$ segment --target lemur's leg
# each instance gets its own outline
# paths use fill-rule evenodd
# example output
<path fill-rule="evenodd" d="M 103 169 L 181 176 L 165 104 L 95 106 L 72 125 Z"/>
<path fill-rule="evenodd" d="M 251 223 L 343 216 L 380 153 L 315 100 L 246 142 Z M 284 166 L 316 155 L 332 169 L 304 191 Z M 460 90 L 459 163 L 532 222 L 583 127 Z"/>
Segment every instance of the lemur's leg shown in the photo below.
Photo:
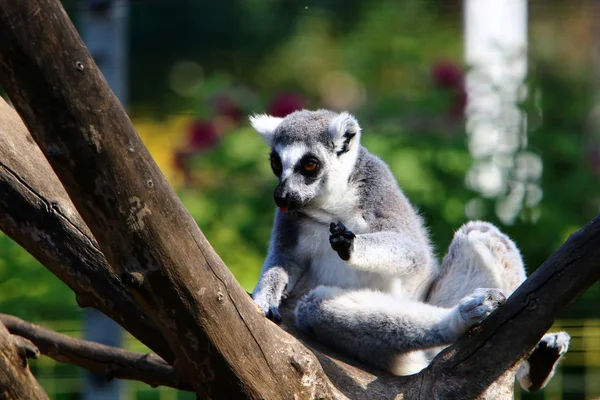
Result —
<path fill-rule="evenodd" d="M 264 312 L 266 317 L 278 323 L 282 320 L 279 310 L 279 306 L 281 301 L 292 289 L 301 275 L 302 270 L 294 263 L 287 261 L 288 262 L 271 265 L 266 264 L 259 280 L 252 294 L 253 299 Z"/>
<path fill-rule="evenodd" d="M 282 300 L 291 292 L 303 273 L 305 269 L 296 262 L 292 261 L 293 257 L 286 253 L 281 251 L 272 243 L 264 263 L 259 280 L 252 294 L 254 300 L 264 312 L 266 317 L 277 323 L 281 322 L 282 318 L 279 311 L 279 306 Z"/>
<path fill-rule="evenodd" d="M 514 242 L 493 225 L 485 222 L 473 221 L 462 226 L 456 233 L 446 256 L 443 261 L 440 274 L 431 290 L 428 303 L 442 307 L 453 307 L 466 294 L 478 287 L 493 287 L 501 289 L 507 297 L 525 280 L 526 276 L 521 255 Z M 544 387 L 552 376 L 560 358 L 567 352 L 570 336 L 564 332 L 545 334 L 530 356 L 520 365 L 517 375 L 518 380 L 523 388 L 530 391 L 538 390 Z"/>
<path fill-rule="evenodd" d="M 298 304 L 295 311 L 296 323 L 301 329 L 313 333 L 317 339 L 348 354 L 370 364 L 400 375 L 415 373 L 428 365 L 427 360 L 420 350 L 451 344 L 471 327 L 481 321 L 502 303 L 505 299 L 499 289 L 477 289 L 469 296 L 462 299 L 457 306 L 449 309 L 437 307 L 420 302 L 401 300 L 389 294 L 370 290 L 355 291 L 345 291 L 338 288 L 320 286 L 307 294 Z"/>
<path fill-rule="evenodd" d="M 282 300 L 291 292 L 305 270 L 307 266 L 300 262 L 294 253 L 297 243 L 297 236 L 293 233 L 299 231 L 296 220 L 280 212 L 276 212 L 269 250 L 263 266 L 259 280 L 252 294 L 253 299 L 264 312 L 265 316 L 277 323 L 281 321 L 279 306 Z"/>
<path fill-rule="evenodd" d="M 492 287 L 499 288 L 508 296 L 525 280 L 526 276 L 521 255 L 514 242 L 501 232 L 493 224 L 477 221 L 473 221 L 465 224 L 456 232 L 441 266 L 441 271 L 430 292 L 428 303 L 443 307 L 452 307 L 464 296 L 479 287 Z"/>

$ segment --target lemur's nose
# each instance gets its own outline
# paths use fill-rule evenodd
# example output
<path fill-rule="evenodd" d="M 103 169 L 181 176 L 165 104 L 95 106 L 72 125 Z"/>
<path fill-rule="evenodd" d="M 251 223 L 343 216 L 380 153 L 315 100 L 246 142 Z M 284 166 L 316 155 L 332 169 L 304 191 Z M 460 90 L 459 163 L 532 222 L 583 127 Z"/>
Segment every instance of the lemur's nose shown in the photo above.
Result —
<path fill-rule="evenodd" d="M 274 198 L 276 205 L 281 208 L 286 207 L 288 206 L 289 202 L 289 195 L 287 194 L 283 194 L 283 195 L 275 193 Z"/>
<path fill-rule="evenodd" d="M 280 184 L 276 188 L 274 192 L 274 200 L 277 206 L 281 209 L 287 209 L 289 202 L 290 198 L 289 193 L 285 190 L 284 186 Z"/>

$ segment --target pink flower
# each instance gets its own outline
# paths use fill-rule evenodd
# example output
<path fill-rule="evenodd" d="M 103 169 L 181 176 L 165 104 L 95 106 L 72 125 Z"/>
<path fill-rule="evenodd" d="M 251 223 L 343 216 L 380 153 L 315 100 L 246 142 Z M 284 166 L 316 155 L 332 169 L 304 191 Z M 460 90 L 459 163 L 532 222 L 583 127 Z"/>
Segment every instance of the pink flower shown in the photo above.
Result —
<path fill-rule="evenodd" d="M 268 114 L 273 116 L 282 118 L 295 111 L 300 110 L 304 108 L 304 101 L 300 95 L 290 92 L 285 93 L 281 93 L 276 96 L 270 104 L 268 108 Z"/>
<path fill-rule="evenodd" d="M 236 102 L 226 95 L 218 95 L 214 100 L 215 107 L 218 115 L 222 115 L 230 119 L 237 124 L 244 118 L 244 114 Z"/>
<path fill-rule="evenodd" d="M 464 70 L 457 64 L 450 61 L 439 61 L 432 67 L 432 80 L 437 87 L 444 90 L 448 90 L 452 93 L 451 102 L 447 112 L 453 118 L 460 118 L 464 115 L 464 111 L 467 103 L 467 94 L 464 82 Z"/>
<path fill-rule="evenodd" d="M 206 121 L 200 120 L 192 123 L 189 127 L 187 142 L 187 148 L 193 151 L 197 151 L 209 149 L 215 146 L 219 142 L 219 137 L 216 129 L 214 125 L 211 121 Z"/>
<path fill-rule="evenodd" d="M 450 61 L 437 61 L 432 68 L 432 78 L 435 85 L 442 88 L 449 88 L 458 89 L 464 87 L 464 70 L 457 64 Z"/>

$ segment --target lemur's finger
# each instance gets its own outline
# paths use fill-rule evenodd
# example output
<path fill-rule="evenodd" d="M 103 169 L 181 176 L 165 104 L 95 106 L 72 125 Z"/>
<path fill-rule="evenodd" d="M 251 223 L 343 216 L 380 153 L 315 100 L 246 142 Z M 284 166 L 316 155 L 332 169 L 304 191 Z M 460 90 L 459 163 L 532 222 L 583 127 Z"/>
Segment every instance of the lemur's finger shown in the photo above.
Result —
<path fill-rule="evenodd" d="M 347 239 L 343 237 L 331 236 L 330 238 L 330 242 L 331 246 L 335 249 L 343 247 L 348 247 L 349 243 Z"/>
<path fill-rule="evenodd" d="M 347 229 L 340 234 L 345 238 L 349 240 L 352 240 L 356 238 L 356 235 L 351 231 Z"/>
<path fill-rule="evenodd" d="M 339 223 L 331 222 L 330 225 L 330 233 L 336 235 L 341 233 L 345 228 L 343 224 Z"/>
<path fill-rule="evenodd" d="M 278 324 L 282 321 L 282 318 L 279 311 L 277 307 L 270 307 L 267 313 L 267 318 Z"/>

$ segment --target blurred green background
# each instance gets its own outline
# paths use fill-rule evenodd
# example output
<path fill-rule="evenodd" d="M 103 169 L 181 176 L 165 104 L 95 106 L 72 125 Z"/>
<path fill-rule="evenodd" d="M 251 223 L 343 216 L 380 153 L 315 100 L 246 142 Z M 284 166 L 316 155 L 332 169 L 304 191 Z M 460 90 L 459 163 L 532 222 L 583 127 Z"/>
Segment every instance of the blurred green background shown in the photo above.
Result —
<path fill-rule="evenodd" d="M 443 0 L 297 1 L 293 0 L 169 1 L 131 1 L 129 21 L 129 111 L 140 135 L 204 233 L 246 290 L 253 290 L 268 244 L 273 214 L 272 191 L 276 181 L 268 166 L 268 149 L 246 123 L 249 113 L 267 112 L 281 116 L 300 107 L 347 109 L 355 114 L 363 127 L 363 144 L 390 164 L 402 188 L 425 217 L 441 257 L 459 225 L 471 218 L 486 219 L 499 225 L 520 247 L 530 274 L 575 231 L 600 212 L 599 61 L 593 56 L 600 45 L 600 4 L 596 1 L 532 1 L 529 5 L 528 74 L 524 82 L 529 89 L 516 105 L 529 117 L 523 143 L 499 163 L 505 188 L 492 194 L 479 192 L 468 177 L 474 164 L 463 117 L 466 96 L 464 83 L 462 2 Z M 82 314 L 71 291 L 8 238 L 0 233 L 0 310 L 80 337 Z M 561 316 L 556 328 L 567 329 L 573 338 L 571 349 L 555 379 L 543 393 L 527 396 L 517 389 L 516 398 L 541 399 L 582 399 L 600 396 L 600 286 L 595 284 Z M 42 357 L 31 366 L 52 398 L 80 398 L 81 370 Z M 166 399 L 193 398 L 168 389 L 154 389 L 139 383 L 126 383 L 123 398 Z M 528 191 L 515 202 L 510 188 L 523 184 L 521 160 L 533 160 L 539 173 L 524 183 Z M 75 22 L 80 9 L 76 1 L 63 1 Z M 128 336 L 125 347 L 143 351 L 141 345 Z M 514 203 L 510 215 L 503 212 L 507 199 Z"/>

